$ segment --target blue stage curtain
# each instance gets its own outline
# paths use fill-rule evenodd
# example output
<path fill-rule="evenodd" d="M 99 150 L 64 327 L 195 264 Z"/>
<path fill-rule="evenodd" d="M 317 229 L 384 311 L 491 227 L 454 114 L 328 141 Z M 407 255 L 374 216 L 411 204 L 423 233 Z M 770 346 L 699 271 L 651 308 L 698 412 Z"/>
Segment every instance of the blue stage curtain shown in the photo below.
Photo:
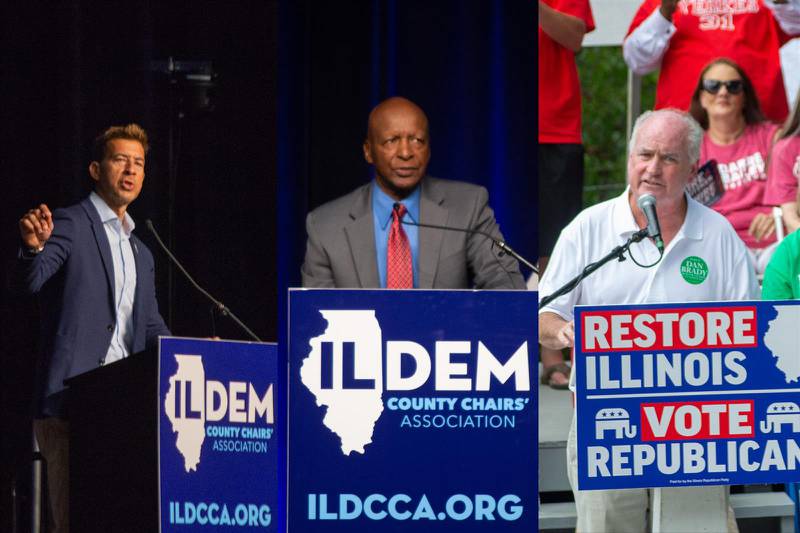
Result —
<path fill-rule="evenodd" d="M 536 105 L 535 4 L 527 0 L 438 0 L 365 0 L 349 2 L 320 2 L 297 0 L 279 4 L 278 214 L 278 260 L 280 340 L 286 346 L 286 288 L 300 285 L 300 271 L 305 249 L 305 215 L 314 208 L 348 192 L 372 178 L 361 152 L 369 110 L 381 100 L 398 94 L 417 102 L 429 116 L 432 157 L 428 172 L 434 176 L 478 183 L 489 188 L 490 201 L 508 243 L 524 256 L 535 261 L 537 254 L 537 183 L 535 169 Z"/>
<path fill-rule="evenodd" d="M 388 96 L 402 95 L 418 103 L 430 117 L 432 159 L 428 171 L 432 175 L 482 184 L 489 189 L 491 203 L 508 243 L 529 259 L 537 257 L 535 146 L 535 26 L 534 3 L 526 1 L 424 1 L 366 0 L 358 2 L 328 3 L 301 1 L 281 3 L 280 42 L 278 165 L 279 276 L 281 288 L 299 285 L 305 241 L 304 217 L 308 211 L 365 183 L 372 177 L 361 153 L 369 109 Z"/>

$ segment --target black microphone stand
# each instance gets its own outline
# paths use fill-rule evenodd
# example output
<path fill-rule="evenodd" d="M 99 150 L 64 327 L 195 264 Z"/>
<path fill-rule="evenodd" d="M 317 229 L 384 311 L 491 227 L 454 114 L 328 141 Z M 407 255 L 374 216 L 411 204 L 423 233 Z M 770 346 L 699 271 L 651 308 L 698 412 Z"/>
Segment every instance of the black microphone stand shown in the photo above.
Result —
<path fill-rule="evenodd" d="M 258 342 L 264 342 L 253 332 L 226 306 L 222 302 L 217 300 L 198 284 L 193 279 L 177 259 L 165 245 L 156 231 L 151 220 L 147 219 L 145 223 L 147 227 L 154 236 L 159 245 L 171 260 L 179 269 L 194 287 L 214 304 L 216 310 L 222 315 L 230 318 L 244 331 L 253 339 Z"/>
<path fill-rule="evenodd" d="M 635 233 L 629 238 L 625 244 L 616 247 L 608 254 L 599 260 L 586 266 L 582 272 L 563 286 L 550 295 L 542 299 L 539 304 L 539 310 L 557 298 L 575 289 L 581 281 L 610 261 L 616 259 L 621 262 L 625 260 L 624 255 L 633 243 L 639 242 L 645 239 L 648 235 L 648 229 L 644 228 Z"/>

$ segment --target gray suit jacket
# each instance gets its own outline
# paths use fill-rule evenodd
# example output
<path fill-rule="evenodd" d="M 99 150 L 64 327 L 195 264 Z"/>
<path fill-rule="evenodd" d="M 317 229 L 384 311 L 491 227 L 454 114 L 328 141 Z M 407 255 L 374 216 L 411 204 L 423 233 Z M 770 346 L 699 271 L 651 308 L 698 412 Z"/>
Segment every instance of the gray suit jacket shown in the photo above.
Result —
<path fill-rule="evenodd" d="M 306 226 L 308 238 L 305 259 L 302 269 L 303 287 L 379 288 L 372 208 L 372 184 L 368 183 L 350 193 L 317 208 L 307 216 Z M 419 289 L 453 289 L 466 288 L 489 289 L 526 289 L 525 284 L 515 259 L 506 255 L 500 256 L 490 240 L 481 235 L 419 227 Z M 484 231 L 502 240 L 493 212 L 488 205 L 488 194 L 485 188 L 467 183 L 437 179 L 427 176 L 421 181 L 420 210 L 420 222 Z"/>

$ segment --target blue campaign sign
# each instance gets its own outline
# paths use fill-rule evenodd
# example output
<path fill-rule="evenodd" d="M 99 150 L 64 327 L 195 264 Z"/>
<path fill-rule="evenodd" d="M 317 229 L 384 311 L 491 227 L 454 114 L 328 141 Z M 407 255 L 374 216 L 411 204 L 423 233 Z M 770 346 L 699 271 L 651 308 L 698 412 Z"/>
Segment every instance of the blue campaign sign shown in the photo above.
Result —
<path fill-rule="evenodd" d="M 575 349 L 578 464 L 579 487 L 584 490 L 618 488 L 767 483 L 800 481 L 800 385 L 800 302 L 732 302 L 592 307 L 575 307 Z"/>
<path fill-rule="evenodd" d="M 534 371 L 537 367 L 537 295 L 532 291 L 498 291 L 291 290 L 289 297 L 289 449 L 288 522 L 289 532 L 417 531 L 426 532 L 520 531 L 537 531 L 537 413 Z"/>
<path fill-rule="evenodd" d="M 205 531 L 212 529 L 233 527 L 245 531 L 274 531 L 278 491 L 276 418 L 275 405 L 277 374 L 277 348 L 274 344 L 161 337 L 159 350 L 159 473 L 160 531 Z"/>

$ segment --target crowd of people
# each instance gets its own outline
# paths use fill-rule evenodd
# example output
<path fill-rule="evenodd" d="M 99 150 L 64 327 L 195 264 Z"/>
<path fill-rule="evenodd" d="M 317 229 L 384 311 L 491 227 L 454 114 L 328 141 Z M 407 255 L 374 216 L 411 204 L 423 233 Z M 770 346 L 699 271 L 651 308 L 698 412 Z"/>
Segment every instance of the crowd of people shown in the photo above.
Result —
<path fill-rule="evenodd" d="M 659 70 L 654 111 L 645 111 L 635 123 L 628 150 L 626 190 L 618 197 L 587 208 L 575 215 L 581 199 L 569 193 L 556 200 L 545 189 L 557 184 L 559 194 L 573 189 L 561 185 L 583 182 L 581 134 L 568 139 L 553 137 L 552 113 L 540 111 L 539 148 L 540 220 L 540 269 L 543 273 L 538 285 L 540 298 L 550 295 L 648 223 L 637 201 L 644 193 L 654 195 L 664 246 L 662 252 L 651 239 L 634 245 L 632 254 L 656 268 L 642 269 L 630 261 L 609 263 L 572 290 L 538 310 L 543 385 L 566 389 L 571 369 L 563 360 L 574 343 L 573 306 L 753 299 L 791 299 L 800 297 L 800 213 L 798 209 L 798 181 L 800 177 L 800 91 L 790 107 L 781 73 L 779 47 L 800 34 L 800 0 L 756 0 L 745 2 L 697 2 L 690 0 L 644 0 L 634 17 L 622 46 L 624 61 L 637 75 Z M 580 128 L 581 91 L 578 79 L 562 73 L 572 73 L 583 35 L 595 28 L 588 0 L 540 0 L 539 50 L 540 110 L 568 105 Z M 575 425 L 573 420 L 567 447 L 569 476 L 576 501 L 578 531 L 645 531 L 647 522 L 647 491 L 578 491 L 576 481 Z M 711 168 L 722 186 L 714 201 L 703 206 L 685 190 L 701 168 Z M 714 275 L 698 285 L 683 283 L 678 273 L 682 259 L 689 256 L 702 257 Z M 559 93 L 573 96 L 542 102 L 559 82 Z M 581 147 L 581 151 L 567 154 L 559 145 L 567 142 Z M 554 163 L 560 152 L 574 170 Z M 737 531 L 730 514 L 727 519 L 729 531 Z M 568 221 L 552 215 L 568 215 Z"/>

